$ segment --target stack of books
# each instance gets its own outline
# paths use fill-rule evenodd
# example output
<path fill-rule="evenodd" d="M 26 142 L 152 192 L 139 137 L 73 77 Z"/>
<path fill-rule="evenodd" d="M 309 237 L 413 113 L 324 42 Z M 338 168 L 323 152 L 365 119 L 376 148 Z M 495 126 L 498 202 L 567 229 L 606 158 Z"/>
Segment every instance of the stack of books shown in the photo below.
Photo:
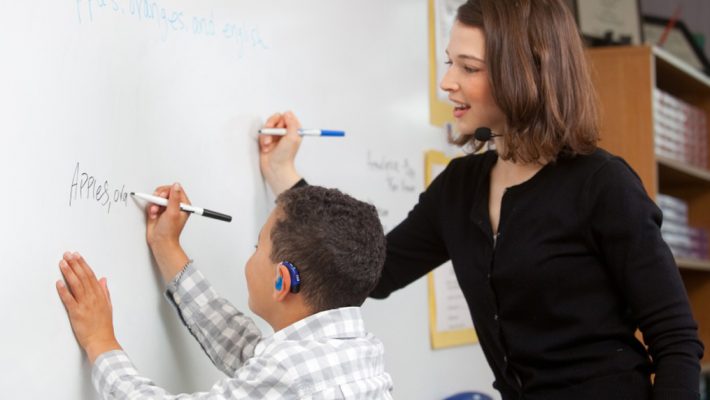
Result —
<path fill-rule="evenodd" d="M 708 232 L 704 229 L 692 227 L 688 225 L 688 206 L 686 202 L 680 199 L 660 193 L 657 196 L 657 203 L 663 213 L 663 222 L 661 230 L 662 235 L 675 257 L 702 260 L 707 260 L 709 255 L 708 250 Z"/>
<path fill-rule="evenodd" d="M 660 90 L 654 89 L 654 110 L 655 151 L 657 155 L 661 156 L 705 169 L 708 167 L 707 119 L 705 113 L 700 109 L 682 101 Z"/>

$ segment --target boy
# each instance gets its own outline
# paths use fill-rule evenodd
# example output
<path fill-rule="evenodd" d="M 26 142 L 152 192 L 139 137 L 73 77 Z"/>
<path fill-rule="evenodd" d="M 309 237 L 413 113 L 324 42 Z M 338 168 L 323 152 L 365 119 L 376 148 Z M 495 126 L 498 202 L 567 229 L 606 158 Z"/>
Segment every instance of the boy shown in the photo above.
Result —
<path fill-rule="evenodd" d="M 379 279 L 385 255 L 384 235 L 374 207 L 356 200 L 336 190 L 312 186 L 286 191 L 276 199 L 277 205 L 260 232 L 257 248 L 245 266 L 249 298 L 249 308 L 272 326 L 276 333 L 264 339 L 254 323 L 217 294 L 185 254 L 178 240 L 189 215 L 179 210 L 179 202 L 190 203 L 179 184 L 157 188 L 156 194 L 168 198 L 168 207 L 148 206 L 147 239 L 167 286 L 167 294 L 185 324 L 215 365 L 228 376 L 215 384 L 208 392 L 180 395 L 179 399 L 313 398 L 340 399 L 344 398 L 391 399 L 391 377 L 383 370 L 383 344 L 364 330 L 359 308 Z M 105 278 L 98 281 L 80 254 L 65 253 L 60 268 L 66 282 L 57 281 L 57 290 L 67 310 L 76 338 L 93 364 L 92 376 L 95 386 L 103 398 L 160 399 L 177 398 L 138 374 L 127 355 L 116 341 L 112 325 L 110 300 Z"/>

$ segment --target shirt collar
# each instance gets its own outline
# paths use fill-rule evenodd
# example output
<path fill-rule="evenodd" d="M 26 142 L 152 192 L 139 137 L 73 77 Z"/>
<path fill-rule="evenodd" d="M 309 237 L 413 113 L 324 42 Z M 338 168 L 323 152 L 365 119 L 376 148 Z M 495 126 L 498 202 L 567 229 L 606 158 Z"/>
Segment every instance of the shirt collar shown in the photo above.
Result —
<path fill-rule="evenodd" d="M 365 337 L 367 334 L 365 330 L 360 307 L 343 307 L 324 311 L 314 314 L 296 322 L 276 332 L 271 336 L 260 342 L 256 351 L 258 353 L 270 344 L 282 341 L 297 341 L 327 339 L 344 339 L 361 337 Z"/>

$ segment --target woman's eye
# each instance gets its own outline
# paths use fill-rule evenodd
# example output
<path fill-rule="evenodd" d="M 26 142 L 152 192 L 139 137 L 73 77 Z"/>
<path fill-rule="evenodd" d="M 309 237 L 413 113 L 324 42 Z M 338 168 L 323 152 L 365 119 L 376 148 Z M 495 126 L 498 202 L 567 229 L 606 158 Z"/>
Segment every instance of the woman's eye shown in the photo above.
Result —
<path fill-rule="evenodd" d="M 450 60 L 448 60 L 444 62 L 445 65 L 450 66 L 454 63 Z"/>
<path fill-rule="evenodd" d="M 479 72 L 480 70 L 479 68 L 464 66 L 464 71 L 468 73 L 472 73 Z"/>

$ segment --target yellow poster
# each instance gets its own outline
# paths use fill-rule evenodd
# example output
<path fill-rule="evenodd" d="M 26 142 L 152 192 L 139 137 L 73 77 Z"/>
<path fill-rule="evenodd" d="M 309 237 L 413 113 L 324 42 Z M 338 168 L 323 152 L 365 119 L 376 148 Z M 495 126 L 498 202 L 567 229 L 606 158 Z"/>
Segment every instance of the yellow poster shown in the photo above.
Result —
<path fill-rule="evenodd" d="M 428 295 L 431 344 L 433 349 L 438 349 L 462 345 L 477 343 L 478 339 L 474 329 L 467 304 L 457 281 L 451 262 L 447 262 L 428 274 Z M 450 160 L 444 153 L 437 151 L 430 151 L 425 154 L 425 186 L 429 185 L 437 175 L 445 169 Z"/>
<path fill-rule="evenodd" d="M 430 123 L 436 126 L 443 126 L 446 122 L 451 122 L 452 118 L 453 106 L 448 102 L 446 93 L 439 88 L 439 83 L 443 77 L 447 67 L 445 63 L 448 60 L 445 52 L 448 44 L 450 31 L 455 19 L 457 8 L 466 1 L 464 0 L 429 0 L 429 74 L 430 82 L 429 86 L 430 108 Z"/>

